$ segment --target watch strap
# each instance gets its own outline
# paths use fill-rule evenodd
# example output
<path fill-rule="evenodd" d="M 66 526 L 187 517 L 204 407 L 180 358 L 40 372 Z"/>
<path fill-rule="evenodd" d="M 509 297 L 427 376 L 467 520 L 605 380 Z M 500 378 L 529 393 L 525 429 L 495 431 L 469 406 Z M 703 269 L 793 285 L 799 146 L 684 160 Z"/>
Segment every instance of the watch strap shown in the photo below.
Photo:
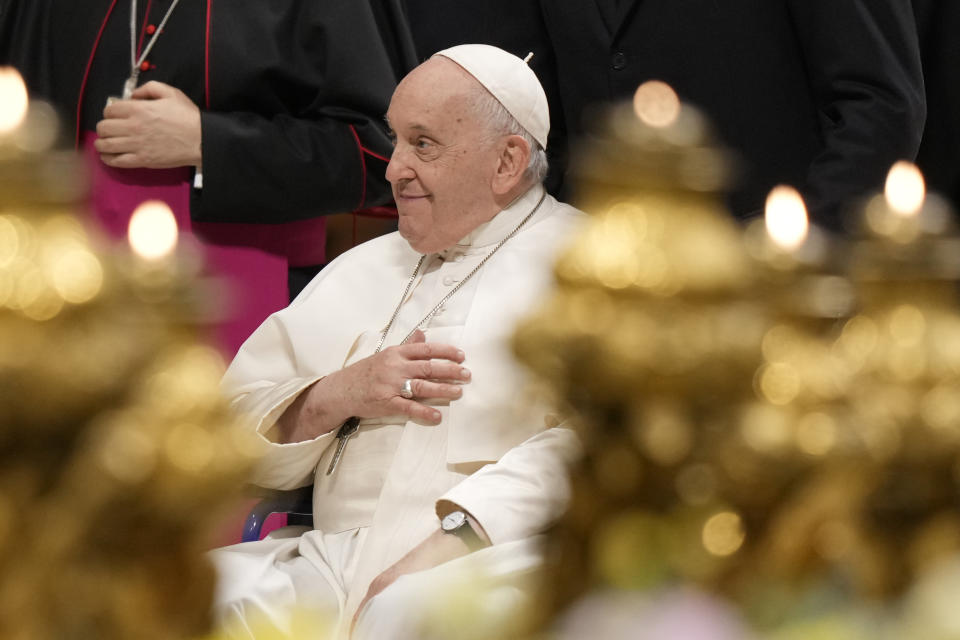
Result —
<path fill-rule="evenodd" d="M 459 537 L 467 546 L 471 551 L 475 551 L 486 546 L 486 545 L 474 528 L 470 525 L 470 518 L 465 513 L 461 511 L 465 516 L 460 524 L 454 528 L 441 528 L 445 533 Z"/>

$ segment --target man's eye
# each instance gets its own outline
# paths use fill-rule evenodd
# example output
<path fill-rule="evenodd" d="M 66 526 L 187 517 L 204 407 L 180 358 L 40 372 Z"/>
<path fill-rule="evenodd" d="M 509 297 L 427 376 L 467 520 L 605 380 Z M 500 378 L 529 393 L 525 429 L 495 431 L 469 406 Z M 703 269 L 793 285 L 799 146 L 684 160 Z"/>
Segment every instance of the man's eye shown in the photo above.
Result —
<path fill-rule="evenodd" d="M 415 142 L 417 149 L 427 149 L 432 145 L 431 141 L 426 139 L 420 138 Z"/>

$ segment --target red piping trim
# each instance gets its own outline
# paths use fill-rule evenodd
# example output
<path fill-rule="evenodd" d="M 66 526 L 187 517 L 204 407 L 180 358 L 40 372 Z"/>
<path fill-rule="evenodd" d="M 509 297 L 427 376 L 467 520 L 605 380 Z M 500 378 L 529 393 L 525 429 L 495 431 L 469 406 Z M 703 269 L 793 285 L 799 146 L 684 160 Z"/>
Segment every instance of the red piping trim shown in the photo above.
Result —
<path fill-rule="evenodd" d="M 367 154 L 384 162 L 389 163 L 390 159 L 379 154 L 361 145 L 360 148 L 363 152 Z"/>
<path fill-rule="evenodd" d="M 362 209 L 366 196 L 367 171 L 366 162 L 364 155 L 365 150 L 353 125 L 348 125 L 349 128 L 355 140 L 355 142 L 358 148 L 361 164 L 362 173 L 361 188 L 361 194 L 360 201 L 356 208 L 357 209 Z"/>
<path fill-rule="evenodd" d="M 205 31 L 204 54 L 204 90 L 205 108 L 209 111 L 211 102 L 210 85 L 210 44 L 211 22 L 211 12 L 212 0 L 207 0 L 206 7 L 206 22 Z"/>
<path fill-rule="evenodd" d="M 150 10 L 151 11 L 152 0 L 148 0 L 145 12 L 145 15 L 137 47 L 137 56 L 139 57 L 143 47 L 143 42 L 145 37 L 147 25 L 149 21 Z"/>
<path fill-rule="evenodd" d="M 81 130 L 81 122 L 83 98 L 90 71 L 95 54 L 98 48 L 106 25 L 118 0 L 113 0 L 107 11 L 96 37 L 86 65 L 78 97 L 76 108 L 75 148 L 79 150 Z"/>

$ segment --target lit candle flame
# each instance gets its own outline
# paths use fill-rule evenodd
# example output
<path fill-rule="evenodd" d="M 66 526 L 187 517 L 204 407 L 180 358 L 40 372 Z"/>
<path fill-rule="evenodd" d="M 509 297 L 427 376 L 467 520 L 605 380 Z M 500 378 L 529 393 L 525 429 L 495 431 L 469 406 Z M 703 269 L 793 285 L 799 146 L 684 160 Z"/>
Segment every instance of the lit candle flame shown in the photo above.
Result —
<path fill-rule="evenodd" d="M 916 215 L 920 211 L 926 195 L 925 183 L 921 171 L 913 164 L 906 161 L 899 161 L 891 167 L 886 180 L 885 189 L 885 197 L 888 205 L 892 211 L 904 217 Z"/>
<path fill-rule="evenodd" d="M 670 126 L 678 118 L 680 110 L 680 101 L 674 90 L 667 84 L 661 81 L 651 80 L 640 85 L 635 93 L 633 102 L 636 115 L 646 124 L 652 127 L 661 128 Z"/>
<path fill-rule="evenodd" d="M 12 67 L 0 67 L 0 134 L 12 131 L 19 127 L 25 118 L 28 110 L 28 97 L 26 87 L 20 74 Z"/>
<path fill-rule="evenodd" d="M 800 195 L 796 190 L 789 186 L 781 185 L 772 189 L 766 200 L 765 217 L 766 228 L 769 235 L 777 246 L 788 251 L 794 250 L 800 246 L 807 236 L 809 225 L 806 208 Z"/>
<path fill-rule="evenodd" d="M 128 229 L 128 239 L 132 249 L 136 254 L 148 260 L 156 260 L 167 256 L 175 249 L 178 239 L 178 227 L 174 216 L 168 205 L 160 201 L 153 200 L 144 202 L 138 206 L 131 218 Z"/>

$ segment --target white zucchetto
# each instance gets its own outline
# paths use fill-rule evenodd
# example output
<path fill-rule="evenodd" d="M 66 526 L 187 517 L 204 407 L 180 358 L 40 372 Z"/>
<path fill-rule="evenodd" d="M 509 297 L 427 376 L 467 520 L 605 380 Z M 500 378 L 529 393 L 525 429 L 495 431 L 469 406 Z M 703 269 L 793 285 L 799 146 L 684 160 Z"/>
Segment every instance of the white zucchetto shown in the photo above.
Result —
<path fill-rule="evenodd" d="M 464 44 L 443 50 L 433 55 L 447 57 L 464 69 L 489 91 L 531 136 L 545 149 L 550 126 L 548 102 L 544 91 L 536 75 L 524 60 L 497 47 L 481 44 Z"/>

